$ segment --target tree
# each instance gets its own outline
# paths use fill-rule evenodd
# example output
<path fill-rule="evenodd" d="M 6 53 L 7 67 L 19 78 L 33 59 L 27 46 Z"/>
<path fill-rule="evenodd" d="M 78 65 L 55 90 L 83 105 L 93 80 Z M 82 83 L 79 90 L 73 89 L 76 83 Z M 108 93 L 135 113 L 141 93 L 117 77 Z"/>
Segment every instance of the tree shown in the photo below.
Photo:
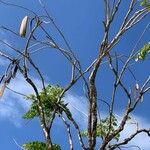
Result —
<path fill-rule="evenodd" d="M 83 68 L 81 62 L 78 58 L 63 34 L 49 13 L 43 2 L 39 0 L 40 5 L 44 11 L 44 14 L 40 15 L 33 11 L 25 7 L 15 4 L 6 2 L 1 0 L 1 4 L 18 8 L 27 11 L 30 15 L 23 17 L 20 27 L 20 32 L 16 32 L 8 27 L 2 27 L 3 31 L 10 32 L 14 35 L 26 41 L 23 51 L 9 44 L 2 40 L 1 42 L 18 54 L 13 57 L 10 54 L 0 51 L 0 56 L 6 58 L 10 62 L 6 69 L 6 71 L 1 78 L 0 82 L 2 86 L 0 95 L 2 96 L 6 88 L 17 94 L 21 94 L 23 97 L 31 102 L 30 108 L 23 117 L 25 119 L 29 119 L 38 118 L 45 137 L 45 142 L 32 141 L 23 145 L 22 147 L 27 150 L 41 150 L 50 149 L 58 150 L 62 147 L 52 142 L 51 132 L 54 121 L 57 117 L 61 118 L 67 130 L 69 140 L 70 150 L 74 149 L 72 134 L 71 129 L 72 125 L 75 128 L 81 148 L 87 150 L 85 149 L 93 150 L 96 146 L 101 150 L 110 149 L 108 150 L 118 149 L 122 149 L 125 144 L 125 146 L 139 134 L 144 133 L 150 136 L 150 130 L 148 129 L 138 127 L 138 123 L 135 123 L 136 131 L 132 133 L 126 138 L 120 141 L 120 136 L 129 120 L 132 120 L 132 114 L 136 109 L 139 103 L 144 100 L 144 95 L 149 92 L 150 87 L 148 85 L 150 81 L 150 76 L 139 87 L 139 82 L 136 78 L 136 76 L 130 67 L 132 62 L 136 63 L 145 60 L 146 55 L 150 52 L 149 43 L 145 43 L 142 49 L 137 50 L 137 46 L 143 37 L 149 26 L 149 24 L 145 27 L 136 44 L 134 42 L 134 47 L 126 57 L 123 50 L 120 55 L 115 49 L 120 42 L 121 38 L 132 28 L 144 20 L 145 17 L 149 15 L 149 0 L 144 0 L 140 1 L 132 0 L 126 4 L 127 10 L 122 21 L 121 25 L 118 29 L 117 33 L 111 35 L 113 31 L 112 27 L 116 20 L 115 19 L 122 8 L 122 0 L 113 0 L 115 1 L 104 0 L 104 10 L 105 18 L 103 22 L 103 38 L 100 44 L 96 59 L 84 69 Z M 35 62 L 31 54 L 37 52 L 44 48 L 58 50 L 68 61 L 72 69 L 71 74 L 71 79 L 65 88 L 59 85 L 46 84 L 45 79 L 40 69 Z M 76 85 L 78 81 L 82 81 L 84 86 L 84 91 L 88 104 L 88 115 L 87 130 L 81 132 L 80 127 L 74 118 L 73 115 L 65 101 L 65 95 L 72 87 Z M 98 90 L 99 86 L 97 82 L 98 74 L 103 74 L 102 65 L 104 62 L 108 64 L 107 69 L 108 67 L 112 74 L 115 82 L 109 84 L 111 87 L 113 85 L 111 100 L 103 99 Z M 19 73 L 22 75 L 26 81 L 32 88 L 34 92 L 33 94 L 25 95 L 9 88 L 9 84 L 14 77 Z M 126 104 L 123 115 L 119 121 L 115 114 L 115 110 L 118 97 L 117 96 L 118 91 L 120 92 Z M 47 28 L 52 24 L 66 44 L 61 46 L 51 34 Z M 35 72 L 39 76 L 43 90 L 39 90 L 35 82 L 31 77 L 31 72 Z M 129 89 L 129 85 L 124 81 L 125 77 L 129 78 L 130 74 L 134 79 L 134 89 Z M 108 115 L 104 118 L 100 118 L 100 113 L 105 104 L 109 108 L 104 112 Z M 39 47 L 34 49 L 34 51 L 30 51 L 30 47 L 34 47 L 35 45 L 39 45 Z M 100 139 L 100 143 L 97 143 L 96 139 Z M 99 104 L 99 100 L 104 103 Z M 85 139 L 89 142 L 87 144 Z"/>

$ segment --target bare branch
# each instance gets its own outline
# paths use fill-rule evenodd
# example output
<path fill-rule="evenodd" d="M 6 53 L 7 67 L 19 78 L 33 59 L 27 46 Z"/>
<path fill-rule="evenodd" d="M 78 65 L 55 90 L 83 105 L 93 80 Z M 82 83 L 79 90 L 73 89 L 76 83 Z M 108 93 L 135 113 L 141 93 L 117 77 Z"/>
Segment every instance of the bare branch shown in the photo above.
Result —
<path fill-rule="evenodd" d="M 82 149 L 86 150 L 86 148 L 83 141 L 79 127 L 75 120 L 74 120 L 72 116 L 69 115 L 68 117 L 67 112 L 66 115 L 68 118 L 73 124 L 77 132 L 79 141 L 82 148 Z"/>
<path fill-rule="evenodd" d="M 127 138 L 123 140 L 124 141 L 117 144 L 111 145 L 109 146 L 109 150 L 114 150 L 116 148 L 120 147 L 120 146 L 128 144 L 129 142 L 135 138 L 135 136 L 136 136 L 141 133 L 146 133 L 150 138 L 150 129 L 146 130 L 148 129 L 140 129 L 138 130 L 134 133 L 132 134 Z"/>
<path fill-rule="evenodd" d="M 62 120 L 66 126 L 68 134 L 70 147 L 70 150 L 73 150 L 73 144 L 72 137 L 70 129 L 70 126 L 62 115 L 60 114 Z"/>

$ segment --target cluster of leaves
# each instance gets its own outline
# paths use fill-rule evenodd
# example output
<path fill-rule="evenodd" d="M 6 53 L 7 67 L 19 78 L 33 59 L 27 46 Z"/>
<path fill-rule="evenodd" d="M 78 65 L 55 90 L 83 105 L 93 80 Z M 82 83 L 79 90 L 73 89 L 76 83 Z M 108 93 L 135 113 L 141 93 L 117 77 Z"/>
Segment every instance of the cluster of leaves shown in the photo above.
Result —
<path fill-rule="evenodd" d="M 47 120 L 49 117 L 50 119 L 51 114 L 55 109 L 57 114 L 58 111 L 58 113 L 62 113 L 64 111 L 69 111 L 67 107 L 67 104 L 64 104 L 64 102 L 61 98 L 61 100 L 59 100 L 61 94 L 63 90 L 64 89 L 59 86 L 60 85 L 53 86 L 49 85 L 46 87 L 46 91 L 44 90 L 43 90 L 39 93 L 40 99 L 42 103 L 42 107 Z M 32 103 L 29 110 L 28 111 L 23 117 L 25 119 L 33 119 L 35 117 L 39 117 L 38 105 L 38 101 L 36 96 L 33 94 L 30 95 L 24 98 L 28 99 L 26 100 L 31 100 Z"/>
<path fill-rule="evenodd" d="M 47 150 L 47 148 L 46 144 L 42 142 L 35 141 L 33 142 L 28 143 L 24 144 L 23 145 L 23 149 L 26 150 Z M 56 144 L 53 144 L 52 149 L 53 150 L 61 150 L 60 146 Z"/>
<path fill-rule="evenodd" d="M 67 109 L 67 104 L 65 104 L 62 98 L 60 100 L 60 97 L 63 91 L 63 87 L 62 89 L 59 85 L 53 86 L 49 85 L 39 93 L 40 99 L 45 116 L 45 118 L 48 124 L 49 124 L 49 121 L 51 121 L 51 115 L 54 111 L 59 114 L 63 112 L 67 112 L 66 113 L 68 117 L 70 116 L 71 118 L 71 114 L 68 108 Z M 33 94 L 29 94 L 31 95 L 25 97 L 25 99 L 29 100 L 32 102 L 28 111 L 24 114 L 23 118 L 26 119 L 32 119 L 36 117 L 40 117 L 39 108 L 38 98 Z M 47 148 L 46 144 L 42 142 L 35 141 L 33 142 L 27 143 L 23 145 L 23 148 L 26 150 L 47 150 Z M 60 146 L 55 144 L 53 144 L 52 150 L 61 150 Z"/>
<path fill-rule="evenodd" d="M 105 118 L 106 119 L 101 119 L 100 123 L 97 124 L 97 134 L 96 132 L 97 137 L 101 137 L 102 139 L 109 133 L 107 132 L 112 133 L 114 131 L 117 126 L 117 120 L 115 116 L 113 114 L 111 117 L 111 126 L 110 123 L 110 116 Z M 82 136 L 88 136 L 88 132 L 87 131 L 83 131 L 82 134 Z M 115 140 L 117 140 L 118 142 L 120 135 L 121 134 L 119 134 L 115 136 Z"/>
<path fill-rule="evenodd" d="M 135 61 L 142 60 L 144 60 L 146 56 L 150 51 L 150 43 L 149 43 L 145 45 L 144 46 L 144 47 L 140 49 L 136 57 L 135 56 Z"/>
<path fill-rule="evenodd" d="M 142 6 L 146 7 L 150 5 L 150 0 L 139 0 L 141 6 Z"/>

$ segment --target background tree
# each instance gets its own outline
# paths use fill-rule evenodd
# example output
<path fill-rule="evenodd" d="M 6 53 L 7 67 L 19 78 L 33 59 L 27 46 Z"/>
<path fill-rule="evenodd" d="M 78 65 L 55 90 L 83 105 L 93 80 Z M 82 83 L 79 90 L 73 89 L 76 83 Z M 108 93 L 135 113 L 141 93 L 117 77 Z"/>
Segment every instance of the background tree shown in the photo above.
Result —
<path fill-rule="evenodd" d="M 74 150 L 73 137 L 72 139 L 73 134 L 77 134 L 81 149 L 87 149 L 91 150 L 95 149 L 106 150 L 121 149 L 125 146 L 140 133 L 144 133 L 150 137 L 150 129 L 140 128 L 139 129 L 138 122 L 134 122 L 136 131 L 132 133 L 125 139 L 121 140 L 120 137 L 125 128 L 126 124 L 132 119 L 132 114 L 140 103 L 144 100 L 144 95 L 149 92 L 150 87 L 149 86 L 150 77 L 148 77 L 140 86 L 135 73 L 131 68 L 132 64 L 144 60 L 150 49 L 149 43 L 146 43 L 141 49 L 137 49 L 139 43 L 142 39 L 149 26 L 149 22 L 138 39 L 136 43 L 133 43 L 132 48 L 129 53 L 123 50 L 119 52 L 118 47 L 125 33 L 138 24 L 143 21 L 145 17 L 149 15 L 149 1 L 142 1 L 132 0 L 125 5 L 127 8 L 123 16 L 121 25 L 117 28 L 117 32 L 113 30 L 117 18 L 123 7 L 122 0 L 113 0 L 115 1 L 104 0 L 104 5 L 103 38 L 100 43 L 97 52 L 96 58 L 85 68 L 77 56 L 62 32 L 51 16 L 44 2 L 40 1 L 39 0 L 40 6 L 43 10 L 43 14 L 39 14 L 23 6 L 16 4 L 7 2 L 0 0 L 1 4 L 17 8 L 27 12 L 28 15 L 24 16 L 20 24 L 20 30 L 16 32 L 10 28 L 2 26 L 1 28 L 5 31 L 10 33 L 14 36 L 18 36 L 18 40 L 23 40 L 23 48 L 18 48 L 12 44 L 9 44 L 3 40 L 0 42 L 14 52 L 8 53 L 4 51 L 0 51 L 0 55 L 9 61 L 9 64 L 6 69 L 1 78 L 1 88 L 0 95 L 3 96 L 6 88 L 17 94 L 19 94 L 31 102 L 29 110 L 24 114 L 23 119 L 29 119 L 38 118 L 45 138 L 45 142 L 33 141 L 22 145 L 22 148 L 27 150 L 36 149 L 42 150 L 61 149 L 60 145 L 53 143 L 51 133 L 54 122 L 60 118 L 66 127 L 70 149 L 70 150 Z M 71 78 L 66 86 L 47 84 L 42 72 L 36 63 L 32 54 L 40 52 L 41 49 L 52 49 L 57 50 L 68 62 L 70 68 L 71 66 Z M 68 92 L 81 81 L 84 86 L 84 94 L 88 104 L 87 125 L 87 129 L 83 131 L 80 130 L 80 127 L 76 121 L 71 111 L 68 107 L 69 103 L 65 102 L 65 97 Z M 100 86 L 98 82 L 99 74 L 105 73 L 101 65 L 105 63 L 114 81 L 108 84 L 111 86 L 113 85 L 112 94 L 110 95 L 111 99 L 103 99 L 101 90 L 105 81 Z M 30 87 L 31 86 L 34 92 L 33 94 L 26 95 L 10 88 L 9 85 L 13 78 L 15 78 L 20 73 Z M 115 113 L 116 105 L 120 105 L 117 103 L 122 103 L 124 107 L 124 114 L 118 119 Z M 65 44 L 60 43 L 49 29 L 52 26 L 62 39 Z M 39 77 L 41 83 L 42 89 L 39 89 L 36 82 L 32 78 L 33 74 Z M 129 84 L 127 81 L 131 76 L 134 80 Z M 106 117 L 101 118 L 101 113 L 106 112 Z M 76 130 L 76 132 L 70 131 L 73 126 Z M 118 93 L 120 93 L 121 97 L 117 97 Z M 100 139 L 98 143 L 96 139 Z"/>

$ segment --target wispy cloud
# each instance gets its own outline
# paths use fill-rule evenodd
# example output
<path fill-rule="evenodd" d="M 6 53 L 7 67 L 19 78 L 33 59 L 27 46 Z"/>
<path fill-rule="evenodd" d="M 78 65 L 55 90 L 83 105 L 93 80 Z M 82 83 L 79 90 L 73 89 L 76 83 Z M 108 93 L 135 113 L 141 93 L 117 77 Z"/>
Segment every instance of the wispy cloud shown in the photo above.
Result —
<path fill-rule="evenodd" d="M 87 126 L 87 116 L 88 112 L 87 110 L 88 106 L 86 98 L 84 97 L 73 94 L 69 93 L 71 94 L 67 94 L 65 99 L 67 103 L 68 101 L 69 103 L 69 108 L 71 111 L 75 119 L 79 124 L 82 128 L 81 130 L 86 128 Z M 133 133 L 136 132 L 136 126 L 132 123 L 138 122 L 138 127 L 140 128 L 144 128 L 149 129 L 150 127 L 150 122 L 146 120 L 142 117 L 134 115 L 132 115 L 132 118 L 125 127 L 124 131 L 121 134 L 120 141 L 128 137 Z M 138 146 L 143 150 L 149 150 L 150 146 L 150 139 L 146 134 L 142 133 L 141 133 L 132 140 L 128 145 L 128 146 Z M 101 115 L 102 117 L 106 116 L 104 111 Z M 129 148 L 129 150 L 133 150 L 133 147 L 131 148 Z M 121 120 L 120 118 L 117 119 Z M 143 140 L 144 138 L 144 142 Z"/>
<path fill-rule="evenodd" d="M 4 94 L 0 100 L 0 120 L 7 120 L 11 121 L 14 125 L 19 126 L 21 126 L 22 120 L 23 122 L 22 117 L 23 113 L 29 108 L 30 104 L 30 102 L 26 100 L 24 100 L 22 96 L 14 93 L 11 91 L 7 89 L 6 90 Z M 33 93 L 33 91 L 32 89 L 21 76 L 20 74 L 16 79 L 12 80 L 10 84 L 9 85 L 10 88 L 17 92 L 22 93 L 26 95 Z M 34 80 L 37 85 L 37 87 L 40 87 L 40 83 L 38 79 L 34 79 Z"/>
<path fill-rule="evenodd" d="M 138 123 L 138 127 L 139 129 L 142 128 L 149 129 L 150 127 L 150 122 L 142 117 L 137 116 L 133 115 L 132 114 L 131 120 L 127 125 L 126 123 L 125 130 L 121 133 L 121 137 L 120 139 L 122 140 L 128 137 L 132 134 L 136 132 L 137 128 L 137 125 L 133 123 Z M 138 135 L 130 142 L 129 142 L 128 146 L 133 145 L 138 146 L 143 150 L 149 150 L 150 148 L 150 138 L 146 135 L 148 134 L 142 133 Z M 131 148 L 130 150 L 132 150 Z"/>
<path fill-rule="evenodd" d="M 87 99 L 85 97 L 79 96 L 71 93 L 67 93 L 69 94 L 66 94 L 65 98 L 65 102 L 69 103 L 68 104 L 68 107 L 72 113 L 72 114 L 75 119 L 79 124 L 82 129 L 85 129 L 86 126 L 85 126 L 87 123 L 87 116 L 88 112 L 87 109 L 88 111 Z"/>
<path fill-rule="evenodd" d="M 8 120 L 14 124 L 15 126 L 19 127 L 21 124 L 21 115 L 16 105 L 16 104 L 15 100 L 14 102 L 9 100 L 8 101 L 4 101 L 0 102 L 0 120 Z"/>
<path fill-rule="evenodd" d="M 11 92 L 12 91 L 7 90 L 1 100 L 0 105 L 0 120 L 5 119 L 9 120 L 10 121 L 15 125 L 17 126 L 21 126 L 22 121 L 21 116 L 22 118 L 22 113 L 27 110 L 30 104 L 20 96 Z M 79 125 L 81 130 L 84 130 L 87 126 L 87 121 L 88 107 L 87 100 L 85 97 L 76 95 L 76 94 L 71 93 L 67 93 L 65 97 L 65 102 L 68 103 L 68 106 L 73 116 Z M 24 94 L 28 94 L 33 92 L 32 89 L 25 81 L 21 76 L 17 76 L 19 77 L 14 80 L 13 80 L 9 86 L 12 89 Z M 149 150 L 150 144 L 150 139 L 144 134 L 140 134 L 129 143 L 128 146 L 130 145 L 134 145 L 139 146 L 144 150 Z M 133 124 L 129 123 L 125 126 L 125 130 L 121 133 L 121 137 L 120 140 L 122 140 L 131 135 L 136 130 L 136 126 Z M 133 119 L 137 121 L 139 125 L 139 127 L 146 128 L 150 128 L 150 122 L 141 117 L 133 115 L 131 120 L 133 123 Z M 39 88 L 40 86 L 40 82 L 38 79 L 34 79 L 34 80 Z M 104 114 L 103 112 L 102 116 L 106 116 Z M 132 148 L 129 149 L 132 150 Z"/>

